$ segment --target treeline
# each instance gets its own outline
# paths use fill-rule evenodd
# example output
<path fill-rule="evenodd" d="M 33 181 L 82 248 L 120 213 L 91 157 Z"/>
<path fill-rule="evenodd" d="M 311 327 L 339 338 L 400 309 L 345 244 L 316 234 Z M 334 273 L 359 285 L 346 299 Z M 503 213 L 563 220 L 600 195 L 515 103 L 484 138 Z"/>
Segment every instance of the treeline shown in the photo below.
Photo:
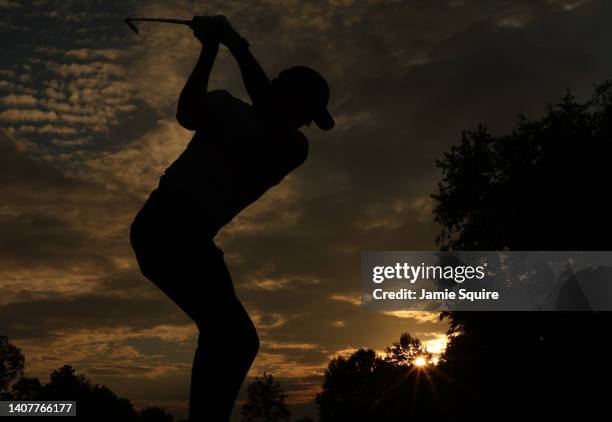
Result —
<path fill-rule="evenodd" d="M 415 403 L 404 399 L 405 395 L 417 390 L 429 382 L 429 367 L 433 367 L 433 357 L 418 340 L 403 332 L 399 341 L 388 347 L 385 357 L 378 356 L 371 350 L 360 350 L 347 357 L 339 356 L 330 361 L 322 391 L 316 398 L 322 420 L 364 420 L 371 417 L 385 418 L 392 414 L 409 410 L 414 413 Z M 147 407 L 137 412 L 128 398 L 119 397 L 104 385 L 92 384 L 85 375 L 76 373 L 72 366 L 65 365 L 51 373 L 49 383 L 42 385 L 38 378 L 24 377 L 25 358 L 19 349 L 10 343 L 7 337 L 0 335 L 0 400 L 32 400 L 77 401 L 77 420 L 100 421 L 117 420 L 131 422 L 174 422 L 174 418 L 161 407 Z M 262 377 L 256 377 L 248 388 L 248 400 L 241 406 L 240 413 L 243 422 L 279 422 L 293 420 L 286 400 L 288 396 L 271 374 L 264 373 Z M 295 422 L 315 422 L 310 417 L 302 417 Z M 411 382 L 423 375 L 419 385 Z"/>
<path fill-rule="evenodd" d="M 0 400 L 53 400 L 57 401 L 68 400 L 77 402 L 77 419 L 85 421 L 110 421 L 114 420 L 130 422 L 174 422 L 174 418 L 163 409 L 158 407 L 147 407 L 137 412 L 128 399 L 119 397 L 104 385 L 92 385 L 85 375 L 77 374 L 72 366 L 65 365 L 51 373 L 50 380 L 47 384 L 42 384 L 38 378 L 30 378 L 23 375 L 25 358 L 19 349 L 10 343 L 7 337 L 0 335 Z"/>

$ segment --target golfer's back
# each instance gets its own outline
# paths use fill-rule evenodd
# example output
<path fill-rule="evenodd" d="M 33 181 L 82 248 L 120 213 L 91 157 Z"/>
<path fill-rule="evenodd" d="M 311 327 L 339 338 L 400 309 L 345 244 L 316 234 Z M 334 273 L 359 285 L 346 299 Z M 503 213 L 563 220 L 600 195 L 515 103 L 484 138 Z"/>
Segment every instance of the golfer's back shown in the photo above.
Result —
<path fill-rule="evenodd" d="M 234 97 L 225 90 L 218 90 L 207 93 L 207 115 L 202 116 L 204 122 L 180 157 L 167 168 L 159 183 L 160 188 L 171 188 L 182 192 L 198 206 L 216 230 L 229 222 L 243 209 L 260 197 L 271 187 L 279 183 L 289 172 L 303 163 L 308 155 L 308 142 L 304 136 L 279 136 L 266 125 L 259 112 L 252 106 Z"/>

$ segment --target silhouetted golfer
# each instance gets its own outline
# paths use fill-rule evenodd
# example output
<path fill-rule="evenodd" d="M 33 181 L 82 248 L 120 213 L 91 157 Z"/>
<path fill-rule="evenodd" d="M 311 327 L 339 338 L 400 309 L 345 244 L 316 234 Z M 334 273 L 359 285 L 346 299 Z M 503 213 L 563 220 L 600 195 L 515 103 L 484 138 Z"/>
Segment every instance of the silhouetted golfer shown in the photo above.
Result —
<path fill-rule="evenodd" d="M 216 233 L 236 215 L 305 161 L 308 151 L 308 140 L 298 129 L 315 121 L 320 128 L 328 130 L 334 126 L 334 120 L 326 109 L 329 96 L 329 87 L 321 75 L 310 68 L 298 66 L 284 70 L 271 82 L 248 49 L 248 42 L 237 33 L 223 16 L 194 18 L 192 27 L 195 35 L 202 44 L 201 55 L 179 98 L 177 118 L 182 127 L 195 131 L 195 135 L 184 152 L 166 171 L 131 225 L 131 242 L 142 273 L 162 290 L 197 324 L 199 335 L 192 371 L 189 414 L 191 421 L 228 421 L 237 393 L 258 351 L 259 341 L 254 325 L 235 294 L 230 274 L 225 264 L 223 253 L 212 241 Z M 209 76 L 221 43 L 227 46 L 237 61 L 252 105 L 243 102 L 224 90 L 207 91 Z"/>

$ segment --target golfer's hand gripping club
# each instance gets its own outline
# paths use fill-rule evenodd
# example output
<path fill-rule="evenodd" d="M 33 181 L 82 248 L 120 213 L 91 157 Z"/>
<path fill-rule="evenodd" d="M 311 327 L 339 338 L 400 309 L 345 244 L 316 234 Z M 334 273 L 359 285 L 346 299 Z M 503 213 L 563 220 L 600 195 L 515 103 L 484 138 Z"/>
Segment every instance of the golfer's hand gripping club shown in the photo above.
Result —
<path fill-rule="evenodd" d="M 221 15 L 215 16 L 194 16 L 190 25 L 196 37 L 203 45 L 212 42 L 220 43 L 232 50 L 242 45 L 248 46 L 248 42 L 233 28 L 225 16 Z"/>
<path fill-rule="evenodd" d="M 159 18 L 136 18 L 128 17 L 123 21 L 137 34 L 140 32 L 134 22 L 152 22 L 187 25 L 193 30 L 195 36 L 202 44 L 217 43 L 221 43 L 227 46 L 231 50 L 244 46 L 249 46 L 248 42 L 233 28 L 225 16 L 221 15 L 215 16 L 195 16 L 190 20 Z"/>

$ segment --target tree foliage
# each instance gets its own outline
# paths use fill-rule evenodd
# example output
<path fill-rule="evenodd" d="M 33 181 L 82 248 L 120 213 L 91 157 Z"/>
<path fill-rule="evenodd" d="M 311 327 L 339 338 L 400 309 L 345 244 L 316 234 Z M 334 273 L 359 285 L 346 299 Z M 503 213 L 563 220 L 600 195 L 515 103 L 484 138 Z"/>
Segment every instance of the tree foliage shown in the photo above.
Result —
<path fill-rule="evenodd" d="M 460 144 L 453 147 L 438 163 L 444 175 L 437 194 L 433 195 L 435 220 L 443 227 L 437 241 L 442 249 L 471 250 L 610 250 L 609 224 L 610 204 L 606 197 L 612 132 L 612 82 L 608 81 L 595 86 L 592 98 L 581 104 L 569 91 L 558 103 L 548 106 L 542 119 L 529 120 L 523 116 L 510 135 L 493 137 L 484 126 L 463 133 Z M 583 312 L 448 312 L 443 314 L 450 322 L 450 340 L 440 369 L 453 383 L 444 383 L 438 386 L 447 406 L 453 407 L 456 418 L 483 418 L 502 414 L 504 419 L 521 418 L 528 414 L 535 418 L 551 419 L 573 415 L 588 419 L 602 410 L 606 402 L 598 383 L 612 375 L 606 336 L 612 322 L 609 313 Z"/>
<path fill-rule="evenodd" d="M 6 400 L 11 398 L 13 386 L 21 377 L 23 374 L 25 359 L 20 349 L 10 344 L 6 336 L 0 335 L 0 399 Z"/>
<path fill-rule="evenodd" d="M 435 402 L 431 387 L 435 374 L 428 369 L 414 367 L 414 361 L 417 356 L 422 355 L 430 358 L 431 354 L 423 347 L 420 341 L 406 333 L 402 333 L 399 340 L 388 347 L 385 355 L 379 356 L 373 350 L 359 349 L 347 357 L 337 356 L 330 362 L 326 371 L 322 391 L 317 394 L 316 401 L 319 411 L 319 422 L 344 421 L 370 421 L 379 420 L 390 421 L 419 420 L 425 417 L 433 420 L 440 415 L 440 409 L 436 408 Z"/>
<path fill-rule="evenodd" d="M 51 373 L 49 383 L 42 385 L 37 378 L 28 378 L 23 375 L 25 359 L 20 350 L 11 344 L 6 336 L 0 335 L 0 379 L 3 383 L 2 400 L 40 400 L 44 401 L 55 400 L 59 401 L 66 400 L 77 402 L 77 413 L 76 420 L 97 422 L 117 420 L 128 422 L 172 422 L 174 418 L 159 407 L 146 407 L 139 412 L 135 410 L 128 399 L 119 397 L 104 385 L 92 385 L 85 375 L 76 373 L 75 369 L 69 365 L 64 365 Z"/>
<path fill-rule="evenodd" d="M 245 422 L 277 422 L 290 420 L 291 414 L 285 401 L 287 396 L 281 387 L 279 382 L 274 379 L 272 375 L 264 372 L 263 377 L 255 377 L 254 381 L 248 386 L 248 399 L 242 407 L 242 420 Z"/>
<path fill-rule="evenodd" d="M 595 420 L 607 412 L 608 392 L 604 385 L 612 376 L 607 335 L 612 325 L 611 313 L 577 311 L 573 312 L 446 312 L 441 315 L 450 323 L 448 344 L 439 365 L 419 372 L 410 364 L 420 351 L 420 343 L 405 333 L 387 351 L 387 358 L 379 357 L 371 350 L 359 350 L 347 358 L 333 358 L 326 371 L 322 391 L 316 398 L 321 421 L 490 420 L 566 420 Z M 483 124 L 472 131 L 464 131 L 458 145 L 452 147 L 437 164 L 443 170 L 443 179 L 435 196 L 434 217 L 441 227 L 438 243 L 441 249 L 474 250 L 610 250 L 609 206 L 606 191 L 612 134 L 612 81 L 596 85 L 591 98 L 581 104 L 569 91 L 555 104 L 548 106 L 542 119 L 529 120 L 522 115 L 516 128 L 508 135 L 494 137 Z"/>
<path fill-rule="evenodd" d="M 427 362 L 431 360 L 432 356 L 422 344 L 420 340 L 412 336 L 408 333 L 405 332 L 400 335 L 399 341 L 394 343 L 386 348 L 386 355 L 384 359 L 388 362 L 390 362 L 397 366 L 402 365 L 412 365 L 417 357 L 423 357 Z"/>
<path fill-rule="evenodd" d="M 612 81 L 596 85 L 592 97 L 582 104 L 568 91 L 557 103 L 548 106 L 544 117 L 535 121 L 521 115 L 517 126 L 509 135 L 492 136 L 486 127 L 481 125 L 476 130 L 463 132 L 460 144 L 452 147 L 437 164 L 442 169 L 443 179 L 438 186 L 439 193 L 432 195 L 435 201 L 434 218 L 443 228 L 437 240 L 442 249 L 473 250 L 608 250 L 609 239 L 602 232 L 610 233 L 605 226 L 610 209 L 605 200 L 605 185 L 608 180 L 612 130 Z"/>

